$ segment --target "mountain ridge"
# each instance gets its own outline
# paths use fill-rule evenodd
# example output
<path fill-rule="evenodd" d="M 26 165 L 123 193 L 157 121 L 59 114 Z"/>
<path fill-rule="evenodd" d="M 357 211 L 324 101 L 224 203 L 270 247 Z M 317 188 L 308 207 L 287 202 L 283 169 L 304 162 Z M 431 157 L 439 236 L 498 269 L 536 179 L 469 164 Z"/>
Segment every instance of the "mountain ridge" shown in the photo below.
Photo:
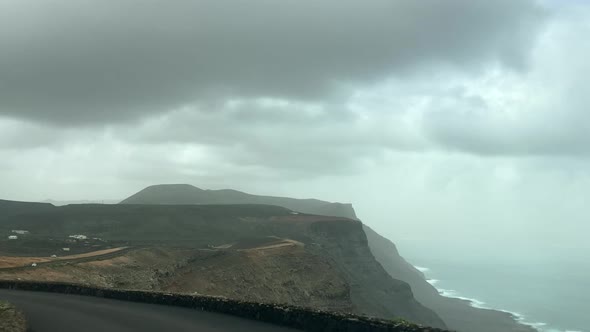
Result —
<path fill-rule="evenodd" d="M 149 186 L 125 199 L 118 204 L 265 204 L 283 206 L 292 210 L 312 214 L 342 217 L 354 219 L 358 219 L 351 203 L 334 203 L 311 198 L 299 199 L 286 197 L 255 195 L 232 189 L 221 189 L 217 190 L 203 189 L 187 184 L 162 184 Z"/>

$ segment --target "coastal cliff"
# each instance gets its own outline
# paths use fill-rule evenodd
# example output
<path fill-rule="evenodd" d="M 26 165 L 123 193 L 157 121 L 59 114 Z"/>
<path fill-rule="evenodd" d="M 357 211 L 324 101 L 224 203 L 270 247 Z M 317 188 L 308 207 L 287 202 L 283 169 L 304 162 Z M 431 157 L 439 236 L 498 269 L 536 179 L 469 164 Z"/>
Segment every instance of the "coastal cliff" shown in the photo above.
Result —
<path fill-rule="evenodd" d="M 532 332 L 537 331 L 531 327 L 519 324 L 513 316 L 507 313 L 494 310 L 475 308 L 468 301 L 444 297 L 431 285 L 427 282 L 425 276 L 402 257 L 393 242 L 383 237 L 366 225 L 362 225 L 371 255 L 396 282 L 402 281 L 410 286 L 414 298 L 420 303 L 436 312 L 449 328 L 461 332 Z M 155 185 L 147 188 L 124 200 L 122 204 L 136 203 L 141 204 L 176 204 L 180 203 L 189 204 L 224 203 L 259 203 L 272 204 L 286 207 L 295 211 L 306 213 L 341 217 L 359 220 L 351 204 L 334 203 L 311 199 L 299 199 L 252 195 L 233 190 L 203 190 L 190 185 Z"/>

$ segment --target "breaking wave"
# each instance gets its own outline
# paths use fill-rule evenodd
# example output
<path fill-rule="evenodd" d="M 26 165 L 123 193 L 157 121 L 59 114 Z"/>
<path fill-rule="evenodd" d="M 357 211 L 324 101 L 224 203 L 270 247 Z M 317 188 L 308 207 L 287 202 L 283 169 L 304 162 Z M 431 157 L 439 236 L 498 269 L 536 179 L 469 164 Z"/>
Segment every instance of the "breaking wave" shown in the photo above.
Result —
<path fill-rule="evenodd" d="M 472 307 L 483 309 L 489 309 L 507 313 L 513 316 L 518 323 L 529 326 L 541 332 L 585 332 L 578 330 L 561 330 L 548 327 L 548 323 L 542 322 L 529 322 L 524 315 L 517 312 L 502 309 L 494 308 L 487 306 L 486 303 L 477 299 L 461 296 L 456 290 L 450 289 L 446 289 L 435 287 L 441 280 L 427 278 L 426 281 L 436 288 L 440 294 L 445 297 L 458 299 L 468 301 Z M 429 268 L 416 266 L 414 267 L 425 274 L 431 271 Z"/>

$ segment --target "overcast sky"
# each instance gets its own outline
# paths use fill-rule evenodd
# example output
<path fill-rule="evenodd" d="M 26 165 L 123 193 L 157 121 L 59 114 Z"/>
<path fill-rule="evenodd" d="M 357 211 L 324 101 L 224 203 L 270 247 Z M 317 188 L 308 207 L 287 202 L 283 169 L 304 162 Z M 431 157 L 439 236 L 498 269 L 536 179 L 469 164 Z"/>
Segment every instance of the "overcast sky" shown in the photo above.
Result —
<path fill-rule="evenodd" d="M 256 193 L 352 202 L 362 220 L 407 248 L 414 243 L 443 243 L 448 236 L 464 245 L 482 243 L 492 249 L 500 241 L 523 255 L 544 246 L 577 249 L 587 245 L 584 236 L 589 230 L 587 200 L 590 195 L 590 38 L 590 3 L 571 0 L 449 0 L 445 1 L 385 0 L 254 0 L 246 1 L 212 0 L 134 1 L 0 0 L 0 198 L 22 200 L 121 199 L 153 183 L 188 183 L 205 188 L 233 188 Z"/>

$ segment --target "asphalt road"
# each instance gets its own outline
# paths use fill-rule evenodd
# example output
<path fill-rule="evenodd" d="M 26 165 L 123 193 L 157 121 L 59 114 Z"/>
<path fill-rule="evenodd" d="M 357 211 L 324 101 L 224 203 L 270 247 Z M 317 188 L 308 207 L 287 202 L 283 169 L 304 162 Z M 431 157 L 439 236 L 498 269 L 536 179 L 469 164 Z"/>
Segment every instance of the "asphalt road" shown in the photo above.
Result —
<path fill-rule="evenodd" d="M 222 314 L 201 311 L 179 307 L 131 302 L 84 296 L 0 289 L 0 299 L 8 301 L 24 312 L 31 332 L 61 332 L 78 331 L 94 332 L 163 331 L 192 331 L 205 332 L 214 331 L 218 332 L 237 331 L 286 332 L 296 330 Z"/>

